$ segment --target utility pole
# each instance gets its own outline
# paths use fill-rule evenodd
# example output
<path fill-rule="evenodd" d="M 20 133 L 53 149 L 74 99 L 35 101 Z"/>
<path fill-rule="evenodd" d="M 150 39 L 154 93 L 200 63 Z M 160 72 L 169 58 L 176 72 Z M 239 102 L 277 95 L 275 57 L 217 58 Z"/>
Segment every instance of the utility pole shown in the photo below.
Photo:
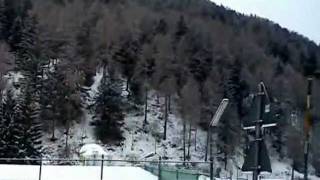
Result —
<path fill-rule="evenodd" d="M 226 98 L 222 100 L 220 104 L 211 121 L 208 128 L 207 141 L 207 150 L 209 147 L 210 158 L 213 158 L 212 141 L 212 127 L 217 127 L 221 117 L 223 114 L 225 110 L 228 105 L 229 101 L 230 100 Z M 207 152 L 206 155 L 205 160 L 207 160 Z"/>
<path fill-rule="evenodd" d="M 267 102 L 271 103 L 268 96 L 267 91 L 263 82 L 258 84 L 258 92 L 253 102 L 254 102 L 252 107 L 255 108 L 256 106 L 256 116 L 253 121 L 249 120 L 249 122 L 242 128 L 245 130 L 254 131 L 254 140 L 250 143 L 250 147 L 246 153 L 246 157 L 244 163 L 242 167 L 242 171 L 253 171 L 253 180 L 258 180 L 259 175 L 261 171 L 265 171 L 270 172 L 272 171 L 271 166 L 270 160 L 268 155 L 267 148 L 264 142 L 263 135 L 263 129 L 273 127 L 277 125 L 277 122 L 268 121 L 268 117 L 273 116 L 270 104 L 266 104 Z"/>
<path fill-rule="evenodd" d="M 314 78 L 310 77 L 308 79 L 307 99 L 307 103 L 305 119 L 304 124 L 305 139 L 304 142 L 304 180 L 307 180 L 308 178 L 308 160 L 310 144 L 310 138 L 311 120 L 311 103 L 312 87 L 312 83 L 313 79 Z"/>
<path fill-rule="evenodd" d="M 258 180 L 258 177 L 260 173 L 260 150 L 262 138 L 262 134 L 261 130 L 263 121 L 262 118 L 264 111 L 264 104 L 263 100 L 265 95 L 264 88 L 262 83 L 259 84 L 258 101 L 258 112 L 257 119 L 255 123 L 255 148 L 256 150 L 254 156 L 254 165 L 253 176 L 253 180 Z"/>
<path fill-rule="evenodd" d="M 207 145 L 209 145 L 210 157 L 210 180 L 213 180 L 213 158 L 214 160 L 213 153 L 213 144 L 212 139 L 213 141 L 212 132 L 213 131 L 212 129 L 213 127 L 217 127 L 220 120 L 229 102 L 229 99 L 226 99 L 226 98 L 222 100 L 210 123 L 208 129 Z M 207 161 L 207 157 L 206 155 L 206 159 Z M 208 147 L 207 148 L 208 150 Z M 207 153 L 206 154 L 207 156 Z"/>

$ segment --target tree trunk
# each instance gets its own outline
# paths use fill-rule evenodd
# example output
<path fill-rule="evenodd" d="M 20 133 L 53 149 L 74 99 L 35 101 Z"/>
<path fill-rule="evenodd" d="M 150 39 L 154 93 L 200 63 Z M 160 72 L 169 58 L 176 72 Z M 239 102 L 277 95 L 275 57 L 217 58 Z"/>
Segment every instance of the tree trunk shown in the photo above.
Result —
<path fill-rule="evenodd" d="M 128 99 L 131 95 L 131 91 L 130 93 L 129 87 L 131 80 L 130 78 L 127 78 L 126 83 L 126 90 L 128 94 L 127 97 Z"/>
<path fill-rule="evenodd" d="M 171 96 L 168 96 L 168 112 L 171 113 L 172 113 L 171 110 Z"/>
<path fill-rule="evenodd" d="M 228 154 L 226 149 L 225 151 L 224 156 L 224 167 L 226 171 L 227 169 L 227 158 Z"/>
<path fill-rule="evenodd" d="M 143 124 L 144 126 L 147 125 L 147 121 L 148 123 L 147 118 L 148 104 L 148 91 L 146 87 L 145 94 L 145 100 L 144 115 L 144 123 Z"/>
<path fill-rule="evenodd" d="M 129 80 L 130 82 L 129 78 L 127 78 L 126 85 L 126 91 L 129 92 Z"/>
<path fill-rule="evenodd" d="M 1 109 L 3 104 L 2 103 L 2 89 L 0 89 L 0 107 Z M 0 113 L 0 119 L 2 119 L 2 113 Z M 1 80 L 0 78 L 0 82 L 1 84 Z M 3 109 L 0 110 L 0 111 L 1 112 Z M 1 88 L 1 87 L 0 86 L 0 88 Z"/>
<path fill-rule="evenodd" d="M 183 163 L 185 166 L 186 156 L 186 140 L 185 136 L 186 132 L 186 122 L 182 122 L 184 123 L 183 126 L 183 159 L 184 163 Z"/>
<path fill-rule="evenodd" d="M 188 146 L 187 155 L 187 159 L 190 160 L 191 159 L 190 155 L 191 141 L 191 136 L 192 130 L 191 132 L 192 128 L 191 123 L 189 125 L 188 142 Z"/>
<path fill-rule="evenodd" d="M 67 159 L 69 156 L 69 146 L 68 142 L 69 138 L 69 132 L 70 130 L 69 125 L 67 125 L 65 135 L 65 149 Z"/>
<path fill-rule="evenodd" d="M 195 132 L 194 139 L 195 137 L 194 141 L 195 151 L 197 151 L 197 128 L 195 126 Z"/>
<path fill-rule="evenodd" d="M 55 132 L 55 119 L 52 119 L 52 134 L 51 141 L 56 141 Z"/>
<path fill-rule="evenodd" d="M 2 104 L 2 93 L 3 93 L 1 88 L 3 87 L 1 87 L 0 88 L 0 104 Z M 1 75 L 0 77 L 0 84 L 1 82 Z M 1 86 L 1 84 L 0 85 Z"/>
<path fill-rule="evenodd" d="M 163 139 L 166 140 L 167 133 L 167 129 L 168 115 L 168 96 L 165 96 L 165 119 L 164 128 L 164 132 Z"/>
<path fill-rule="evenodd" d="M 209 130 L 208 128 L 207 133 L 206 145 L 205 156 L 205 161 L 209 160 L 208 159 L 208 151 L 210 138 L 209 133 L 210 135 Z"/>

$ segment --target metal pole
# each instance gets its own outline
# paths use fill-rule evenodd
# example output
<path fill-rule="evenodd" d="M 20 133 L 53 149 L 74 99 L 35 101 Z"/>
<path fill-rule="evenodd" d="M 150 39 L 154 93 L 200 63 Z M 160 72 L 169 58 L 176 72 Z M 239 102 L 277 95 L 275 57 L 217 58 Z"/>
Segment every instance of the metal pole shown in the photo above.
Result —
<path fill-rule="evenodd" d="M 103 176 L 104 162 L 104 155 L 102 155 L 101 164 L 101 173 L 100 180 L 103 180 Z"/>
<path fill-rule="evenodd" d="M 295 164 L 293 162 L 291 175 L 291 180 L 294 180 L 294 170 Z"/>
<path fill-rule="evenodd" d="M 239 178 L 239 168 L 237 166 L 236 170 L 237 168 L 236 175 L 236 179 L 238 180 Z"/>
<path fill-rule="evenodd" d="M 179 172 L 180 171 L 176 170 L 176 180 L 179 180 Z"/>
<path fill-rule="evenodd" d="M 161 157 L 159 157 L 158 168 L 158 180 L 159 180 L 163 179 L 161 177 Z"/>
<path fill-rule="evenodd" d="M 41 156 L 40 163 L 39 176 L 39 180 L 41 180 L 42 172 L 42 158 Z"/>
<path fill-rule="evenodd" d="M 215 179 L 213 177 L 213 159 L 214 158 L 210 157 L 210 180 L 211 180 Z"/>
<path fill-rule="evenodd" d="M 213 154 L 212 139 L 212 127 L 210 126 L 208 131 L 209 133 L 209 142 L 210 158 L 210 180 L 213 180 Z"/>
<path fill-rule="evenodd" d="M 309 146 L 309 135 L 307 135 L 305 143 L 304 152 L 304 180 L 308 180 L 308 162 Z"/>
<path fill-rule="evenodd" d="M 253 180 L 258 180 L 258 178 L 260 171 L 260 159 L 259 155 L 260 153 L 261 139 L 262 141 L 261 132 L 262 121 L 263 109 L 264 109 L 263 106 L 264 104 L 263 99 L 264 93 L 263 84 L 261 83 L 259 84 L 258 101 L 258 115 L 255 128 L 255 149 L 256 149 L 254 157 L 254 165 L 253 176 Z"/>

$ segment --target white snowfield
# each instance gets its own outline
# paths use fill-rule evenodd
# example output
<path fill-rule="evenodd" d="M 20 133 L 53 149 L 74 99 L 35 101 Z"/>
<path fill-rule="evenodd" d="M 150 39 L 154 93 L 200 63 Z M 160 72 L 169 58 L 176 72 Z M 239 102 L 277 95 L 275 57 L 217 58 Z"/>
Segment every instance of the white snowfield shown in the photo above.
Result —
<path fill-rule="evenodd" d="M 98 166 L 42 166 L 42 173 L 41 180 L 101 180 L 101 168 Z M 113 167 L 104 167 L 103 180 L 157 180 L 158 178 L 150 173 L 138 167 Z M 0 180 L 39 180 L 39 174 L 40 166 L 26 165 L 0 165 Z"/>

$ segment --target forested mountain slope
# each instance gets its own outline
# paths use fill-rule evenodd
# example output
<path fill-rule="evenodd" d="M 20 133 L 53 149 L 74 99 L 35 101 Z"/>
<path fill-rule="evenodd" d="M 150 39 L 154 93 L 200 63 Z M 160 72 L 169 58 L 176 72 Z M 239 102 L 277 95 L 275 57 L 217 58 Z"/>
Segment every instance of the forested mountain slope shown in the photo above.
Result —
<path fill-rule="evenodd" d="M 94 127 L 96 138 L 105 144 L 120 144 L 125 140 L 121 129 L 124 125 L 124 120 L 130 112 L 144 113 L 141 129 L 147 129 L 151 126 L 148 120 L 148 97 L 154 94 L 163 100 L 162 107 L 164 123 L 162 139 L 167 139 L 166 127 L 171 109 L 175 109 L 175 113 L 181 117 L 183 124 L 182 138 L 186 147 L 190 127 L 201 127 L 204 131 L 222 98 L 229 98 L 231 102 L 218 130 L 218 150 L 227 158 L 232 156 L 239 149 L 245 149 L 246 135 L 241 129 L 241 122 L 249 116 L 246 102 L 252 93 L 256 92 L 258 83 L 263 80 L 271 96 L 271 100 L 278 108 L 278 126 L 272 129 L 268 136 L 272 148 L 277 151 L 280 159 L 293 159 L 298 169 L 303 166 L 302 127 L 306 90 L 306 76 L 315 72 L 318 68 L 320 49 L 315 43 L 300 35 L 289 31 L 270 21 L 256 17 L 248 17 L 216 5 L 206 0 L 49 0 L 0 0 L 0 53 L 1 127 L 9 126 L 13 128 L 0 128 L 0 143 L 14 143 L 10 148 L 0 148 L 0 157 L 38 157 L 41 150 L 41 133 L 50 133 L 52 142 L 56 140 L 55 129 L 63 129 L 67 135 L 75 123 L 83 121 L 88 110 L 94 115 L 91 123 Z M 320 144 L 316 139 L 320 134 L 317 124 L 319 104 L 319 95 L 315 93 L 313 99 L 313 113 L 314 121 L 312 151 L 312 164 L 319 173 L 320 154 L 317 150 Z M 96 72 L 102 68 L 104 72 L 96 95 L 90 104 L 86 100 L 90 94 L 88 87 L 92 86 Z M 12 86 L 7 86 L 8 74 L 21 74 L 23 78 Z M 314 90 L 320 89 L 319 83 L 317 79 L 314 83 Z M 11 133 L 12 137 L 3 138 L 5 133 Z M 26 148 L 22 153 L 18 153 L 17 148 Z M 69 155 L 67 147 L 65 155 Z M 19 137 L 28 137 L 28 140 Z"/>

